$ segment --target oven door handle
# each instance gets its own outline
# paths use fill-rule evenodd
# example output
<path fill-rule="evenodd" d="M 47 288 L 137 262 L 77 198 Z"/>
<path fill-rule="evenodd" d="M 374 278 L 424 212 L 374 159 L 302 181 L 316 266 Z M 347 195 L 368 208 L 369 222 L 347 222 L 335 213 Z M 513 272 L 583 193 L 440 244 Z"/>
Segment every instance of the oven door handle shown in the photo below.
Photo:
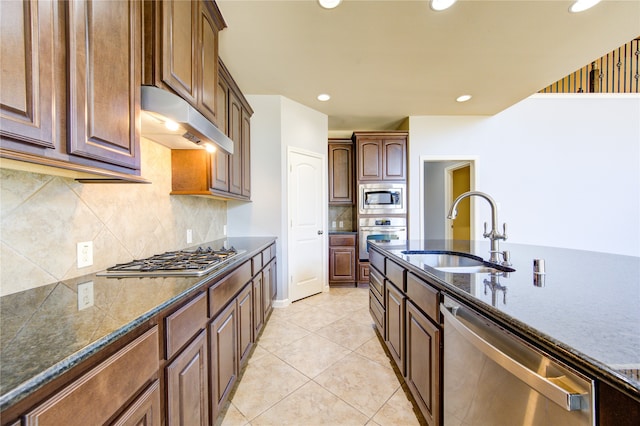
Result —
<path fill-rule="evenodd" d="M 490 343 L 468 327 L 450 311 L 459 312 L 464 310 L 462 306 L 448 307 L 441 303 L 440 309 L 446 319 L 446 326 L 452 326 L 465 339 L 497 364 L 526 384 L 567 411 L 581 410 L 585 404 L 583 400 L 589 394 L 578 392 L 569 384 L 564 383 L 565 376 L 555 377 L 545 377 L 528 368 Z M 504 338 L 510 338 L 506 334 Z"/>

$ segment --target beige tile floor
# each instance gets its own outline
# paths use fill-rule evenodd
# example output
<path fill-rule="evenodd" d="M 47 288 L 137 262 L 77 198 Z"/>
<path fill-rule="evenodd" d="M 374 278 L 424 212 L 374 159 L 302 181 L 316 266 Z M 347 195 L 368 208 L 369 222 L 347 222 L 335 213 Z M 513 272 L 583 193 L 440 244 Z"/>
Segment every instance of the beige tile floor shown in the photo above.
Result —
<path fill-rule="evenodd" d="M 288 307 L 274 310 L 257 343 L 235 389 L 217 422 L 220 426 L 299 425 L 328 425 L 332 426 L 353 425 L 408 426 L 421 424 L 376 333 L 368 309 L 368 288 L 334 288 L 328 291 L 294 303 Z"/>

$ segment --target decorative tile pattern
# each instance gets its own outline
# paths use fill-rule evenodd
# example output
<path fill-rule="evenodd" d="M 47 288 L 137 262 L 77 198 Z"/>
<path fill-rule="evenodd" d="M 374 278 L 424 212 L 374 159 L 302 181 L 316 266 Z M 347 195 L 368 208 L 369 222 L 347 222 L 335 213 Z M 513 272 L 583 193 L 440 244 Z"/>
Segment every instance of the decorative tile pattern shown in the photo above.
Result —
<path fill-rule="evenodd" d="M 141 142 L 142 156 L 142 174 L 152 184 L 81 184 L 74 179 L 6 169 L 0 169 L 0 244 L 1 250 L 0 295 L 6 295 L 99 271 L 115 264 L 223 238 L 223 227 L 226 223 L 226 202 L 201 197 L 183 196 L 171 196 L 171 150 L 143 138 Z M 94 241 L 94 265 L 80 270 L 76 266 L 76 243 L 85 241 Z M 186 243 L 186 229 L 193 229 L 193 244 Z"/>

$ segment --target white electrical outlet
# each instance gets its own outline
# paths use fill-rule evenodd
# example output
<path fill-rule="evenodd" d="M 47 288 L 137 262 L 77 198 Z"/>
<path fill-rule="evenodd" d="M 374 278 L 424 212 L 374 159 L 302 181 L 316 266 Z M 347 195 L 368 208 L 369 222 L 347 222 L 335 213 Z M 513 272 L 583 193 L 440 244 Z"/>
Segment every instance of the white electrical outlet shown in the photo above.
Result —
<path fill-rule="evenodd" d="M 77 288 L 78 300 L 78 310 L 82 310 L 93 306 L 94 302 L 94 292 L 93 281 L 89 281 L 89 282 L 78 284 Z"/>
<path fill-rule="evenodd" d="M 341 222 L 340 220 L 339 224 L 339 228 L 343 228 L 344 225 L 342 220 Z"/>
<path fill-rule="evenodd" d="M 193 242 L 193 234 L 191 229 L 187 229 L 186 233 L 187 232 L 186 236 L 187 244 L 189 244 Z"/>
<path fill-rule="evenodd" d="M 227 233 L 227 226 L 225 225 L 223 225 L 223 235 L 225 235 L 226 237 Z"/>
<path fill-rule="evenodd" d="M 334 228 L 335 230 L 336 226 L 336 221 L 332 221 L 332 228 Z"/>
<path fill-rule="evenodd" d="M 77 243 L 77 267 L 82 268 L 87 267 L 93 265 L 93 244 L 91 240 L 87 242 L 83 242 Z"/>

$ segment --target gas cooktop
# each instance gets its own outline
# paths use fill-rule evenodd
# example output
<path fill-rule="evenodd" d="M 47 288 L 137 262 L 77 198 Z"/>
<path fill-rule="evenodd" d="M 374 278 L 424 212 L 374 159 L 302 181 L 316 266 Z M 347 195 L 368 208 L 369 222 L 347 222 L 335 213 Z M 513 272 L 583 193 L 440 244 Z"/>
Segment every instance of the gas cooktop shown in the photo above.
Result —
<path fill-rule="evenodd" d="M 155 255 L 147 258 L 116 265 L 108 268 L 104 271 L 97 274 L 98 276 L 115 277 L 186 276 L 194 277 L 206 275 L 224 266 L 236 256 L 242 254 L 246 250 L 237 250 L 233 247 L 216 249 L 199 247 L 197 249 L 173 251 Z"/>

